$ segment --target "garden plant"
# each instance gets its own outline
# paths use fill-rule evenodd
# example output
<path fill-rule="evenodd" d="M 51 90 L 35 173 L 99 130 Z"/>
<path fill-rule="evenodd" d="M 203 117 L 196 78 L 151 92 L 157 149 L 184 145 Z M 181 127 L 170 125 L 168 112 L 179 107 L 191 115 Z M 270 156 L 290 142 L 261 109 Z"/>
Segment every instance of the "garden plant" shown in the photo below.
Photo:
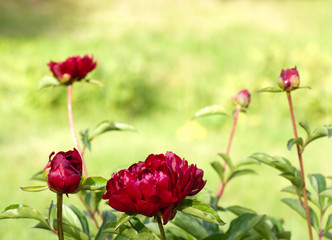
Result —
<path fill-rule="evenodd" d="M 73 145 L 56 153 L 51 148 L 49 158 L 45 157 L 45 163 L 31 179 L 42 182 L 37 186 L 23 186 L 22 191 L 33 192 L 47 191 L 55 196 L 46 213 L 29 206 L 34 203 L 9 205 L 0 215 L 0 220 L 23 218 L 38 220 L 34 227 L 47 231 L 58 239 L 93 239 L 97 240 L 108 239 L 199 239 L 210 240 L 219 239 L 223 240 L 248 239 L 291 239 L 292 229 L 287 228 L 287 217 L 279 219 L 243 206 L 236 205 L 226 206 L 223 202 L 226 187 L 231 188 L 230 180 L 237 179 L 244 181 L 248 175 L 257 173 L 257 166 L 264 164 L 277 169 L 285 179 L 289 180 L 290 186 L 281 190 L 295 196 L 295 198 L 286 198 L 281 200 L 307 221 L 308 239 L 332 239 L 332 214 L 328 211 L 332 203 L 332 188 L 327 185 L 328 177 L 318 173 L 305 174 L 304 168 L 305 164 L 304 151 L 312 142 L 320 138 L 332 136 L 332 125 L 325 125 L 312 130 L 308 123 L 302 121 L 297 123 L 295 119 L 295 105 L 292 100 L 292 93 L 300 94 L 310 88 L 300 86 L 300 77 L 296 67 L 282 70 L 276 87 L 268 87 L 255 92 L 244 89 L 233 95 L 231 100 L 235 109 L 229 114 L 219 104 L 205 107 L 194 114 L 193 119 L 208 118 L 212 115 L 221 115 L 225 118 L 231 118 L 233 122 L 225 152 L 217 153 L 221 160 L 211 162 L 211 168 L 216 171 L 215 185 L 219 185 L 217 193 L 205 188 L 206 182 L 203 169 L 170 150 L 165 153 L 146 153 L 146 159 L 135 159 L 133 164 L 108 176 L 90 176 L 84 156 L 87 151 L 91 151 L 93 140 L 105 133 L 112 131 L 126 131 L 137 132 L 136 128 L 130 124 L 110 121 L 102 121 L 94 128 L 80 131 L 80 143 L 74 123 L 72 97 L 74 86 L 79 82 L 102 85 L 102 81 L 86 78 L 89 73 L 97 67 L 97 62 L 92 55 L 70 57 L 61 62 L 51 61 L 48 66 L 53 76 L 46 76 L 40 81 L 39 88 L 53 87 L 60 91 L 67 90 L 67 114 Z M 289 150 L 296 148 L 298 159 L 298 168 L 296 162 L 280 156 L 271 156 L 265 153 L 255 153 L 240 160 L 232 159 L 231 150 L 238 122 L 250 117 L 251 98 L 253 94 L 261 95 L 262 92 L 282 93 L 286 94 L 294 136 L 286 143 Z M 82 204 L 78 206 L 66 203 L 66 198 L 76 196 Z M 221 220 L 226 212 L 234 217 L 228 223 Z M 305 130 L 306 136 L 300 137 L 297 130 L 298 125 Z M 98 61 L 98 66 L 104 64 Z M 241 115 L 248 112 L 248 116 Z"/>

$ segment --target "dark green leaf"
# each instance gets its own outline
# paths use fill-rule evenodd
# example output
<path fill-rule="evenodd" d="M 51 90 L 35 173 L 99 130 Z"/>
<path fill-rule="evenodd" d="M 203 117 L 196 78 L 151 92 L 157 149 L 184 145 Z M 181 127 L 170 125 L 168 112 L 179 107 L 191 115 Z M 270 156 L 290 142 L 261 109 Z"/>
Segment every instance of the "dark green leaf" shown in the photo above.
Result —
<path fill-rule="evenodd" d="M 282 92 L 284 91 L 279 88 L 275 87 L 267 87 L 265 88 L 264 88 L 258 91 L 258 93 L 263 92 L 274 92 L 272 93 L 278 92 Z"/>
<path fill-rule="evenodd" d="M 213 234 L 203 239 L 204 240 L 228 240 L 229 235 L 221 233 L 217 234 Z"/>
<path fill-rule="evenodd" d="M 95 238 L 95 240 L 103 240 L 108 234 L 111 237 L 112 234 L 104 233 L 104 230 L 108 228 L 106 227 L 111 224 L 113 221 L 113 224 L 116 224 L 116 217 L 112 214 L 108 212 L 104 211 L 102 215 L 103 217 L 103 221 L 101 227 L 100 227 L 98 232 Z M 111 239 L 110 237 L 109 239 Z"/>
<path fill-rule="evenodd" d="M 38 89 L 40 89 L 48 87 L 54 87 L 60 85 L 60 84 L 58 80 L 51 76 L 44 76 L 40 81 L 38 85 Z"/>
<path fill-rule="evenodd" d="M 24 187 L 20 187 L 23 191 L 30 192 L 37 192 L 44 191 L 49 189 L 47 185 L 46 186 L 44 185 L 42 186 L 32 186 Z"/>
<path fill-rule="evenodd" d="M 237 170 L 232 173 L 231 174 L 229 178 L 229 180 L 239 176 L 241 176 L 249 174 L 256 174 L 256 172 L 254 170 L 250 169 L 240 169 L 242 170 Z"/>
<path fill-rule="evenodd" d="M 332 239 L 332 233 L 328 232 L 325 232 L 324 234 L 324 238 L 325 237 L 329 239 Z"/>
<path fill-rule="evenodd" d="M 104 190 L 106 186 L 107 180 L 105 178 L 101 177 L 88 177 L 86 181 L 85 188 L 84 186 L 83 190 Z"/>
<path fill-rule="evenodd" d="M 326 190 L 326 184 L 325 177 L 323 175 L 319 174 L 310 174 L 309 177 L 310 182 L 315 191 L 319 194 L 324 191 Z"/>
<path fill-rule="evenodd" d="M 311 134 L 311 130 L 307 122 L 300 122 L 299 125 L 306 131 L 307 135 L 308 138 Z"/>
<path fill-rule="evenodd" d="M 91 140 L 97 136 L 109 131 L 136 131 L 136 129 L 131 125 L 124 123 L 120 123 L 108 121 L 104 121 L 100 123 L 96 126 L 96 127 L 92 132 L 90 137 L 90 141 Z"/>
<path fill-rule="evenodd" d="M 186 214 L 189 214 L 203 220 L 217 224 L 223 225 L 225 224 L 221 219 L 218 214 L 213 208 L 206 204 L 198 201 L 187 199 L 185 199 L 182 203 L 177 206 L 177 210 L 181 211 Z"/>
<path fill-rule="evenodd" d="M 70 208 L 75 214 L 78 218 L 81 224 L 81 228 L 83 231 L 83 232 L 89 236 L 90 234 L 88 222 L 85 215 L 77 208 L 74 206 L 70 204 L 66 204 L 66 206 Z"/>
<path fill-rule="evenodd" d="M 31 180 L 37 180 L 41 181 L 46 182 L 46 180 L 44 176 L 43 175 L 43 170 L 42 170 L 38 172 L 31 177 Z"/>
<path fill-rule="evenodd" d="M 328 217 L 328 218 L 324 231 L 326 232 L 332 228 L 332 215 L 331 213 Z"/>
<path fill-rule="evenodd" d="M 187 215 L 181 212 L 177 212 L 176 216 L 172 221 L 173 225 L 174 224 L 186 232 L 198 239 L 200 239 L 204 238 L 208 236 L 208 232 L 206 230 L 201 224 L 198 220 L 189 215 Z"/>
<path fill-rule="evenodd" d="M 212 162 L 211 165 L 212 167 L 218 175 L 220 180 L 223 181 L 224 181 L 224 169 L 221 163 L 216 161 Z"/>
<path fill-rule="evenodd" d="M 5 219 L 14 219 L 21 218 L 34 219 L 39 221 L 43 223 L 49 228 L 49 225 L 46 220 L 43 214 L 42 214 L 35 209 L 32 208 L 26 205 L 18 204 L 14 204 L 9 206 L 1 213 L 0 214 L 0 220 Z"/>
<path fill-rule="evenodd" d="M 93 190 L 95 191 L 87 190 L 83 190 L 78 193 L 79 194 L 82 196 L 84 200 L 88 205 L 92 211 L 93 212 L 95 212 L 98 207 L 100 202 L 102 198 L 102 195 L 106 192 L 103 190 Z"/>
<path fill-rule="evenodd" d="M 193 119 L 200 117 L 208 116 L 213 115 L 222 115 L 227 116 L 229 115 L 225 112 L 223 107 L 218 105 L 212 105 L 214 106 L 209 106 L 205 107 L 194 114 Z"/>
<path fill-rule="evenodd" d="M 232 221 L 228 230 L 226 233 L 230 235 L 229 240 L 241 239 L 245 239 L 243 237 L 251 230 L 257 225 L 265 219 L 265 215 L 259 215 L 253 214 L 247 213 L 249 214 L 244 214 L 240 216 Z"/>
<path fill-rule="evenodd" d="M 283 192 L 285 192 L 293 194 L 297 196 L 298 196 L 296 191 L 295 190 L 294 186 L 288 186 L 281 190 Z M 320 207 L 320 204 L 319 204 L 317 199 L 313 198 L 310 192 L 308 190 L 307 193 L 308 200 L 315 204 L 318 207 Z M 299 189 L 298 187 L 298 191 L 303 198 L 303 193 L 302 189 Z"/>
<path fill-rule="evenodd" d="M 287 146 L 288 150 L 291 150 L 292 146 L 298 144 L 302 147 L 303 145 L 303 139 L 300 137 L 295 139 L 293 138 L 288 141 Z"/>
<path fill-rule="evenodd" d="M 252 210 L 247 208 L 241 207 L 243 206 L 233 205 L 235 206 L 231 206 L 225 209 L 233 213 L 238 216 L 249 213 L 252 214 L 256 213 Z"/>
<path fill-rule="evenodd" d="M 286 172 L 283 173 L 279 175 L 287 179 L 295 186 L 299 189 L 301 189 L 303 185 L 303 181 L 301 177 L 299 176 L 295 176 L 294 173 Z"/>
<path fill-rule="evenodd" d="M 227 164 L 230 168 L 231 169 L 233 169 L 233 165 L 231 159 L 227 154 L 223 153 L 218 153 L 218 154 Z"/>

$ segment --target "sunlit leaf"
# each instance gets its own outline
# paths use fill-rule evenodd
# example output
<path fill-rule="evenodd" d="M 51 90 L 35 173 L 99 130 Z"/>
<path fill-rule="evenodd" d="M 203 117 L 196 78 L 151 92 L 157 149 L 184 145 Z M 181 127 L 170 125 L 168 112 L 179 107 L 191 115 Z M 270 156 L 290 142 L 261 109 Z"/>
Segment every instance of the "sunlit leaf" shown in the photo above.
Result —
<path fill-rule="evenodd" d="M 245 214 L 250 213 L 254 214 L 255 212 L 252 210 L 251 209 L 236 205 L 228 207 L 225 209 L 233 213 L 238 216 Z"/>
<path fill-rule="evenodd" d="M 3 219 L 14 219 L 21 218 L 34 219 L 39 221 L 43 223 L 49 228 L 49 224 L 47 222 L 45 218 L 45 216 L 35 209 L 32 208 L 26 205 L 18 204 L 14 204 L 9 206 L 1 213 L 0 214 L 0 220 Z"/>
<path fill-rule="evenodd" d="M 218 154 L 227 164 L 230 168 L 231 169 L 233 169 L 234 168 L 230 157 L 226 154 L 224 153 L 218 153 Z"/>
<path fill-rule="evenodd" d="M 198 201 L 187 199 L 185 199 L 182 203 L 177 206 L 177 210 L 182 211 L 183 213 L 191 215 L 203 220 L 217 224 L 224 225 L 225 223 L 223 222 L 218 214 L 213 208 L 206 204 Z"/>
<path fill-rule="evenodd" d="M 310 174 L 309 177 L 310 182 L 312 186 L 317 193 L 320 193 L 326 190 L 326 184 L 325 177 L 323 175 L 319 174 Z"/>
<path fill-rule="evenodd" d="M 221 163 L 217 161 L 215 161 L 211 163 L 212 168 L 213 168 L 218 175 L 221 181 L 225 180 L 224 179 L 224 169 Z"/>
<path fill-rule="evenodd" d="M 121 226 L 128 221 L 134 217 L 136 216 L 134 215 L 129 215 L 125 213 L 124 213 L 117 222 L 115 228 L 114 227 L 114 232 Z"/>
<path fill-rule="evenodd" d="M 96 127 L 92 132 L 90 136 L 90 140 L 96 137 L 97 136 L 109 131 L 136 131 L 135 127 L 134 127 L 131 125 L 125 123 L 121 123 L 108 121 L 104 121 L 100 123 L 96 126 Z"/>
<path fill-rule="evenodd" d="M 306 122 L 299 122 L 299 125 L 306 131 L 308 138 L 311 134 L 311 130 L 309 124 Z"/>
<path fill-rule="evenodd" d="M 288 150 L 292 150 L 290 149 L 294 146 L 292 145 L 296 145 L 299 144 L 302 148 L 303 144 L 303 139 L 300 137 L 295 139 L 294 138 L 290 139 L 287 143 L 287 146 Z"/>
<path fill-rule="evenodd" d="M 79 219 L 81 226 L 81 230 L 82 228 L 83 232 L 89 236 L 90 234 L 90 232 L 88 222 L 86 217 L 79 209 L 74 206 L 70 204 L 66 204 L 66 206 L 70 208 L 77 217 Z"/>
<path fill-rule="evenodd" d="M 326 232 L 332 228 L 332 215 L 331 213 L 328 217 L 328 219 L 326 223 L 326 225 L 324 231 L 326 231 Z"/>
<path fill-rule="evenodd" d="M 49 76 L 45 76 L 39 81 L 38 88 L 39 89 L 40 89 L 48 87 L 54 87 L 60 85 L 59 81 L 53 77 L 48 75 Z"/>
<path fill-rule="evenodd" d="M 331 137 L 332 135 L 332 125 L 325 125 L 320 127 L 319 127 L 313 131 L 306 141 L 305 144 L 305 146 L 312 142 L 313 141 L 320 138 L 325 137 Z"/>
<path fill-rule="evenodd" d="M 44 186 L 32 186 L 24 187 L 20 187 L 23 191 L 30 192 L 37 192 L 44 191 L 49 189 L 47 185 L 42 185 Z"/>
<path fill-rule="evenodd" d="M 228 116 L 228 115 L 225 111 L 223 107 L 218 105 L 211 105 L 213 106 L 209 106 L 205 107 L 194 114 L 193 119 L 200 117 L 208 116 L 213 115 L 221 115 Z"/>
<path fill-rule="evenodd" d="M 282 92 L 284 91 L 279 88 L 275 87 L 267 87 L 265 88 L 264 88 L 258 91 L 258 93 L 263 92 L 274 92 L 272 93 L 277 92 Z"/>
<path fill-rule="evenodd" d="M 84 188 L 82 189 L 85 190 L 104 190 L 106 186 L 107 180 L 105 178 L 101 177 L 89 177 L 86 179 L 86 183 Z"/>

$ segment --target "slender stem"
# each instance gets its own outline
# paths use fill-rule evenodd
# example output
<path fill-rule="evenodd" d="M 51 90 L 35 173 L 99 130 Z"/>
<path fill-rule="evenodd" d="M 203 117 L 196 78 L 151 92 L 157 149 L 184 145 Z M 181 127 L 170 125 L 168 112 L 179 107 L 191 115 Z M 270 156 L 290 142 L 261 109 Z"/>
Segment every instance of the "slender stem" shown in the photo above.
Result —
<path fill-rule="evenodd" d="M 63 194 L 57 193 L 57 222 L 58 238 L 60 240 L 64 240 L 64 236 L 62 222 L 62 212 L 63 198 Z"/>
<path fill-rule="evenodd" d="M 166 240 L 166 237 L 162 222 L 161 223 L 161 219 L 159 215 L 157 214 L 155 215 L 158 223 L 159 231 L 160 229 L 161 240 Z"/>
<path fill-rule="evenodd" d="M 241 106 L 237 106 L 236 109 L 235 114 L 233 120 L 233 125 L 230 137 L 229 139 L 227 148 L 226 153 L 229 156 L 235 131 L 239 115 L 239 114 L 241 110 Z M 225 187 L 228 181 L 224 182 L 221 180 L 219 184 L 217 195 L 217 198 L 216 205 L 218 205 L 218 203 L 224 191 Z M 225 169 L 227 165 L 226 161 L 225 163 L 224 161 L 223 169 Z"/>
<path fill-rule="evenodd" d="M 68 112 L 68 117 L 71 133 L 75 146 L 81 155 L 83 163 L 83 168 L 84 174 L 88 177 L 87 171 L 84 159 L 83 160 L 83 155 L 78 142 L 75 132 L 73 117 L 72 108 L 72 88 L 73 88 L 72 84 L 71 84 L 67 86 L 68 92 L 67 108 Z"/>
<path fill-rule="evenodd" d="M 302 154 L 299 143 L 297 143 L 296 146 L 297 146 L 297 150 L 300 168 L 302 181 L 303 181 L 303 186 L 302 188 L 304 200 L 304 208 L 306 215 L 308 228 L 309 236 L 310 240 L 314 239 L 313 238 L 311 225 L 311 221 L 309 209 L 308 200 L 305 182 L 305 177 L 303 163 Z M 293 107 L 292 103 L 291 94 L 290 92 L 286 92 L 289 105 L 292 122 L 292 123 L 294 134 L 295 139 L 299 138 L 298 137 L 297 131 L 296 124 Z"/>

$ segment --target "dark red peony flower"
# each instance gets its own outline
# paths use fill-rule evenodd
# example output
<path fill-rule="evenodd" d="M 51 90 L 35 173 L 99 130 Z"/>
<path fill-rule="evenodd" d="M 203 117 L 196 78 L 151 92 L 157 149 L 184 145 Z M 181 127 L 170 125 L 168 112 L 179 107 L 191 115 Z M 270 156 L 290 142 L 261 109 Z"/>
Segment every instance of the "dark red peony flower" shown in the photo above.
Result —
<path fill-rule="evenodd" d="M 134 164 L 127 169 L 122 170 L 117 173 L 113 174 L 106 187 L 107 192 L 101 198 L 107 199 L 110 206 L 116 210 L 128 213 L 136 213 L 151 217 L 155 215 L 160 211 L 163 216 L 164 225 L 175 217 L 176 213 L 176 206 L 182 202 L 187 196 L 191 196 L 197 194 L 204 187 L 206 183 L 203 179 L 203 170 L 197 168 L 195 164 L 188 165 L 188 162 L 171 152 L 167 152 L 166 155 L 162 154 L 156 155 L 150 154 L 145 161 Z"/>
<path fill-rule="evenodd" d="M 249 106 L 250 102 L 251 96 L 247 89 L 244 89 L 242 90 L 233 96 L 232 100 L 234 104 L 239 105 L 242 107 L 247 108 Z"/>
<path fill-rule="evenodd" d="M 90 56 L 86 55 L 82 58 L 80 56 L 76 56 L 70 57 L 63 62 L 55 62 L 51 61 L 48 65 L 53 74 L 55 78 L 57 78 L 59 82 L 67 85 L 71 84 L 76 81 L 78 81 L 86 77 L 86 75 L 96 67 L 97 63 L 96 61 L 93 61 L 93 56 L 89 57 Z"/>
<path fill-rule="evenodd" d="M 279 78 L 278 83 L 279 87 L 285 91 L 290 91 L 295 89 L 299 87 L 300 81 L 299 75 L 297 70 L 296 65 L 294 68 L 290 69 L 282 70 Z"/>
<path fill-rule="evenodd" d="M 57 193 L 67 194 L 72 193 L 78 192 L 83 186 L 85 182 L 85 176 L 82 176 L 82 160 L 80 154 L 74 147 L 74 151 L 62 152 L 58 152 L 51 161 L 51 157 L 56 153 L 53 152 L 50 154 L 48 163 L 44 169 L 44 175 L 48 183 L 49 189 Z"/>

